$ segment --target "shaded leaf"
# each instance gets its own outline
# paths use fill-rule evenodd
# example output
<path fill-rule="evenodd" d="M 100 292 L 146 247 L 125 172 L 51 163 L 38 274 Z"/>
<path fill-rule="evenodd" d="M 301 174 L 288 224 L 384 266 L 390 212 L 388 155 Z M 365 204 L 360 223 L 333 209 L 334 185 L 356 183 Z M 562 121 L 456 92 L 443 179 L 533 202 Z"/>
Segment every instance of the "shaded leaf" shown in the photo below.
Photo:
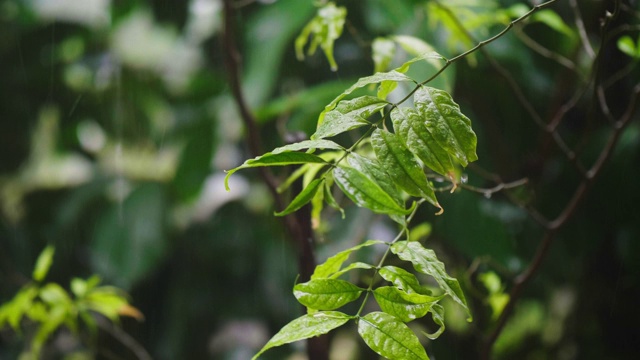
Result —
<path fill-rule="evenodd" d="M 477 160 L 476 150 L 477 138 L 471 127 L 471 121 L 460 110 L 459 106 L 453 100 L 449 94 L 445 91 L 429 87 L 421 87 L 414 95 L 414 100 L 415 106 L 420 114 L 426 121 L 426 126 L 430 133 L 438 144 L 452 156 L 462 165 L 466 167 L 468 163 Z"/>
<path fill-rule="evenodd" d="M 227 191 L 229 191 L 228 180 L 231 175 L 240 169 L 257 167 L 272 166 L 282 166 L 298 164 L 315 163 L 326 164 L 328 163 L 317 155 L 294 151 L 292 152 L 285 152 L 274 154 L 270 152 L 252 159 L 247 160 L 244 164 L 231 170 L 228 170 L 225 179 L 225 187 Z"/>
<path fill-rule="evenodd" d="M 33 272 L 32 277 L 35 281 L 39 282 L 43 280 L 46 276 L 51 266 L 53 261 L 53 257 L 55 253 L 55 249 L 53 246 L 49 245 L 42 251 L 37 259 Z"/>
<path fill-rule="evenodd" d="M 383 241 L 379 240 L 367 240 L 361 244 L 342 251 L 334 255 L 327 259 L 323 264 L 317 265 L 310 279 L 319 279 L 328 278 L 335 273 L 340 270 L 343 263 L 347 260 L 351 253 L 365 247 L 378 244 L 387 244 Z"/>
<path fill-rule="evenodd" d="M 345 217 L 345 213 L 343 208 L 339 205 L 335 199 L 331 190 L 331 188 L 327 182 L 325 182 L 324 191 L 324 198 L 328 205 L 333 208 L 340 211 L 342 219 L 346 218 Z"/>
<path fill-rule="evenodd" d="M 380 355 L 390 359 L 415 360 L 427 360 L 429 359 L 424 349 L 415 335 L 407 326 L 392 315 L 382 312 L 371 312 L 358 320 L 358 332 L 367 345 L 373 350 Z"/>
<path fill-rule="evenodd" d="M 379 73 L 369 76 L 361 78 L 354 84 L 338 96 L 326 106 L 319 116 L 318 125 L 319 126 L 323 123 L 326 113 L 332 110 L 338 103 L 342 99 L 357 89 L 361 88 L 368 85 L 382 82 L 383 81 L 415 81 L 406 75 L 396 71 L 391 71 L 389 72 Z"/>
<path fill-rule="evenodd" d="M 374 291 L 374 296 L 381 309 L 385 312 L 394 316 L 403 322 L 408 322 L 425 316 L 429 311 L 432 305 L 443 297 L 433 297 L 416 293 L 408 293 L 391 286 L 378 287 Z"/>
<path fill-rule="evenodd" d="M 326 113 L 324 120 L 319 126 L 315 133 L 310 137 L 313 139 L 320 139 L 334 136 L 347 131 L 363 126 L 372 124 L 367 119 L 376 112 L 384 108 L 389 102 L 372 96 L 363 96 L 353 99 L 340 101 L 334 109 Z"/>
<path fill-rule="evenodd" d="M 284 216 L 291 213 L 296 211 L 311 201 L 322 184 L 325 178 L 319 178 L 314 180 L 299 193 L 283 211 L 275 213 L 275 216 Z"/>
<path fill-rule="evenodd" d="M 377 213 L 400 215 L 408 215 L 410 211 L 399 205 L 393 197 L 383 190 L 381 186 L 375 181 L 356 169 L 349 167 L 340 166 L 333 169 L 333 175 L 336 182 L 340 188 L 356 205 L 367 208 Z"/>
<path fill-rule="evenodd" d="M 396 135 L 384 130 L 376 129 L 371 137 L 372 146 L 383 168 L 386 172 L 397 185 L 409 194 L 413 196 L 425 198 L 432 204 L 441 209 L 434 192 L 431 186 L 428 182 L 425 174 L 413 155 L 400 138 Z"/>
<path fill-rule="evenodd" d="M 382 167 L 379 162 L 360 155 L 356 153 L 351 153 L 347 158 L 347 163 L 353 168 L 361 172 L 374 181 L 400 205 L 404 204 L 400 191 L 391 178 Z"/>
<path fill-rule="evenodd" d="M 276 334 L 270 339 L 267 343 L 251 360 L 257 359 L 260 355 L 269 349 L 275 347 L 305 339 L 314 337 L 325 334 L 341 326 L 353 318 L 341 312 L 331 311 L 325 312 L 317 312 L 313 314 L 306 314 L 292 321 L 286 325 Z"/>
<path fill-rule="evenodd" d="M 432 319 L 439 327 L 437 331 L 433 333 L 422 332 L 426 337 L 432 340 L 436 339 L 443 333 L 445 329 L 444 318 L 444 308 L 439 304 L 433 304 L 431 309 Z"/>
<path fill-rule="evenodd" d="M 432 276 L 443 290 L 457 302 L 465 308 L 471 320 L 471 314 L 464 295 L 457 279 L 451 277 L 446 273 L 444 264 L 437 259 L 434 251 L 423 247 L 419 242 L 414 242 L 400 241 L 395 243 L 391 247 L 391 251 L 398 256 L 402 260 L 411 262 L 416 270 L 422 273 Z"/>
<path fill-rule="evenodd" d="M 300 303 L 309 308 L 319 310 L 333 310 L 341 307 L 357 299 L 365 289 L 363 289 L 347 281 L 336 279 L 314 279 L 305 283 L 295 284 L 293 291 L 294 295 Z"/>
<path fill-rule="evenodd" d="M 427 128 L 426 121 L 416 110 L 409 108 L 395 108 L 391 113 L 391 117 L 395 131 L 403 139 L 409 150 L 419 157 L 425 165 L 434 171 L 450 178 L 454 178 L 455 174 L 455 169 L 450 156 L 436 141 Z"/>

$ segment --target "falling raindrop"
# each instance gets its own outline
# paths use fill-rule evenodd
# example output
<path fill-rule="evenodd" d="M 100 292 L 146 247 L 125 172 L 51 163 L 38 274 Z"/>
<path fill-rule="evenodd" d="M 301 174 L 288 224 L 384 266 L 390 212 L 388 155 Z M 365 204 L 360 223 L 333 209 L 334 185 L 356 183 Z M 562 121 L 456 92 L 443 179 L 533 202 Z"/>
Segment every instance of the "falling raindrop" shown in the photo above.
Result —
<path fill-rule="evenodd" d="M 492 195 L 492 192 L 488 191 L 486 191 L 484 192 L 484 196 L 486 199 L 490 199 Z"/>

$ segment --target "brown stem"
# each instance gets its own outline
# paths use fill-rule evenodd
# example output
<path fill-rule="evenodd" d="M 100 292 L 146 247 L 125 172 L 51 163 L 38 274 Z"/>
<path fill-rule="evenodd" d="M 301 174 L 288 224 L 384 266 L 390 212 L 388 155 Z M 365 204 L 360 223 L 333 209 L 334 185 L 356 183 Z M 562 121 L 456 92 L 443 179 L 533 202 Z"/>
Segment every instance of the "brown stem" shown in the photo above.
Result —
<path fill-rule="evenodd" d="M 236 43 L 235 34 L 235 7 L 232 0 L 224 0 L 224 15 L 225 19 L 223 41 L 225 56 L 225 62 L 228 72 L 231 91 L 247 131 L 247 141 L 250 154 L 254 157 L 262 154 L 261 138 L 257 122 L 246 101 L 242 90 L 240 65 L 241 61 L 241 56 Z M 306 206 L 296 212 L 283 218 L 283 222 L 290 239 L 297 250 L 300 281 L 308 281 L 315 268 L 314 243 L 314 235 L 311 224 L 310 209 Z M 328 340 L 326 336 L 308 339 L 307 351 L 309 360 L 328 360 Z M 285 208 L 285 200 L 277 190 L 279 184 L 276 178 L 268 168 L 259 168 L 260 175 L 267 186 L 274 200 L 277 209 L 281 210 Z"/>

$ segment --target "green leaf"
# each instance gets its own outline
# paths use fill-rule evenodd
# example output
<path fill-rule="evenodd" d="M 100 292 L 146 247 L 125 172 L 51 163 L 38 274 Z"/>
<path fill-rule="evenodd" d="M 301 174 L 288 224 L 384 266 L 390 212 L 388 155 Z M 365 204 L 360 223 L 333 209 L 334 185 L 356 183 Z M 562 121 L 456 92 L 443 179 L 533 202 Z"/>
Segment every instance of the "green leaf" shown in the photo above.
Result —
<path fill-rule="evenodd" d="M 402 322 L 392 315 L 382 312 L 371 312 L 358 320 L 358 332 L 367 345 L 375 352 L 384 357 L 391 359 L 414 360 L 427 360 L 429 359 L 424 349 L 415 334 Z"/>
<path fill-rule="evenodd" d="M 274 154 L 278 154 L 286 152 L 290 152 L 308 149 L 325 149 L 340 150 L 344 150 L 344 147 L 332 141 L 319 139 L 320 140 L 306 140 L 296 143 L 291 144 L 276 148 L 269 153 Z"/>
<path fill-rule="evenodd" d="M 338 166 L 333 171 L 334 178 L 340 189 L 358 206 L 367 208 L 377 213 L 400 215 L 408 215 L 411 211 L 406 209 L 399 205 L 393 197 L 382 189 L 381 185 L 358 170 L 350 167 Z"/>
<path fill-rule="evenodd" d="M 374 63 L 374 73 L 386 71 L 388 69 L 395 54 L 395 45 L 393 41 L 386 38 L 379 37 L 373 40 L 372 47 L 372 56 Z"/>
<path fill-rule="evenodd" d="M 329 164 L 324 160 L 316 155 L 294 151 L 292 152 L 272 153 L 268 153 L 246 161 L 240 166 L 228 171 L 225 180 L 225 187 L 227 191 L 229 191 L 228 180 L 231 175 L 240 169 L 257 167 L 272 166 L 284 166 L 288 165 L 312 163 Z"/>
<path fill-rule="evenodd" d="M 353 129 L 371 124 L 367 119 L 376 112 L 384 108 L 389 102 L 372 96 L 363 96 L 353 99 L 340 101 L 334 109 L 326 113 L 324 120 L 319 126 L 315 133 L 310 137 L 313 139 L 320 139 L 334 136 Z"/>
<path fill-rule="evenodd" d="M 319 116 L 318 122 L 318 126 L 320 126 L 324 120 L 325 114 L 335 108 L 339 101 L 357 89 L 364 87 L 371 84 L 379 83 L 385 81 L 409 81 L 416 82 L 406 75 L 397 71 L 389 71 L 391 72 L 377 73 L 373 75 L 361 78 L 354 84 L 338 96 L 326 106 Z"/>
<path fill-rule="evenodd" d="M 46 303 L 50 305 L 70 304 L 71 300 L 69 296 L 65 290 L 59 285 L 55 283 L 48 283 L 40 289 L 40 298 Z"/>
<path fill-rule="evenodd" d="M 419 242 L 414 242 L 401 241 L 394 243 L 391 247 L 391 251 L 398 256 L 402 260 L 411 262 L 416 270 L 422 273 L 432 276 L 443 290 L 457 302 L 465 308 L 469 316 L 469 322 L 471 319 L 471 314 L 464 295 L 457 279 L 451 277 L 446 273 L 444 264 L 437 259 L 434 251 L 423 247 Z"/>
<path fill-rule="evenodd" d="M 296 56 L 300 60 L 304 60 L 304 48 L 308 41 L 309 36 L 313 36 L 308 52 L 311 56 L 315 51 L 319 45 L 324 52 L 330 64 L 333 71 L 337 71 L 337 65 L 333 56 L 333 43 L 339 38 L 342 33 L 347 13 L 346 7 L 337 7 L 333 2 L 328 4 L 319 9 L 317 14 L 305 27 L 295 41 Z"/>
<path fill-rule="evenodd" d="M 391 286 L 385 286 L 374 289 L 374 296 L 382 311 L 394 316 L 403 322 L 408 322 L 425 316 L 429 311 L 433 304 L 440 300 L 443 297 L 435 297 L 414 293 L 408 293 Z"/>
<path fill-rule="evenodd" d="M 371 269 L 375 268 L 373 265 L 361 262 L 355 262 L 337 272 L 333 274 L 332 274 L 330 278 L 334 279 L 339 277 L 345 273 L 351 270 L 356 269 Z"/>
<path fill-rule="evenodd" d="M 340 211 L 342 219 L 346 218 L 345 217 L 345 213 L 343 208 L 338 204 L 333 195 L 330 185 L 326 182 L 325 181 L 324 192 L 324 198 L 328 205 L 333 208 Z"/>
<path fill-rule="evenodd" d="M 424 198 L 438 208 L 442 209 L 437 200 L 434 192 L 431 186 L 428 182 L 425 174 L 413 155 L 403 142 L 398 135 L 389 132 L 385 130 L 376 129 L 371 136 L 371 140 L 372 146 L 383 168 L 395 183 L 410 195 Z"/>
<path fill-rule="evenodd" d="M 617 46 L 620 51 L 630 56 L 631 57 L 636 58 L 640 57 L 640 54 L 637 52 L 640 52 L 640 49 L 636 49 L 636 46 L 634 42 L 630 36 L 626 35 L 621 37 L 620 37 L 617 42 Z"/>
<path fill-rule="evenodd" d="M 466 167 L 468 163 L 477 160 L 476 150 L 477 138 L 471 127 L 471 121 L 460 110 L 459 106 L 453 100 L 449 94 L 445 91 L 429 87 L 421 87 L 414 95 L 414 100 L 415 106 L 420 114 L 426 121 L 426 126 L 429 131 L 438 144 L 459 162 L 461 165 Z"/>
<path fill-rule="evenodd" d="M 408 52 L 416 56 L 395 69 L 393 70 L 400 73 L 406 73 L 414 63 L 425 60 L 437 69 L 438 69 L 442 66 L 439 60 L 445 60 L 445 58 L 431 49 L 428 44 L 424 43 L 425 46 L 421 47 L 419 45 L 413 44 L 413 42 L 422 40 L 408 36 L 397 36 L 392 38 L 397 42 Z M 390 80 L 386 80 L 381 82 L 376 96 L 381 99 L 386 99 L 389 94 L 397 87 L 398 83 L 397 81 Z M 425 49 L 425 52 L 410 51 L 406 49 L 411 47 L 409 46 L 417 46 L 420 50 Z M 427 50 L 428 48 L 432 50 Z"/>
<path fill-rule="evenodd" d="M 433 333 L 422 332 L 426 337 L 432 340 L 436 339 L 445 331 L 444 316 L 445 309 L 439 304 L 433 304 L 431 309 L 432 319 L 439 327 L 437 331 Z"/>
<path fill-rule="evenodd" d="M 295 284 L 293 293 L 300 303 L 311 309 L 322 310 L 333 310 L 341 307 L 357 299 L 365 289 L 361 288 L 346 281 L 337 279 L 314 279 L 305 283 Z"/>
<path fill-rule="evenodd" d="M 427 128 L 426 121 L 416 110 L 409 108 L 396 108 L 390 113 L 394 128 L 404 141 L 410 151 L 417 155 L 427 167 L 440 174 L 454 179 L 455 173 L 455 169 L 450 156 L 435 140 Z"/>
<path fill-rule="evenodd" d="M 430 295 L 430 291 L 421 285 L 415 275 L 401 268 L 394 266 L 384 266 L 379 271 L 380 276 L 384 279 L 394 284 L 398 288 L 408 293 L 414 293 L 426 295 Z"/>
<path fill-rule="evenodd" d="M 374 181 L 381 187 L 383 191 L 390 195 L 394 199 L 396 203 L 400 205 L 404 204 L 404 201 L 400 192 L 391 178 L 385 171 L 378 162 L 355 153 L 351 153 L 347 158 L 347 163 L 353 168 L 361 172 Z"/>
<path fill-rule="evenodd" d="M 251 360 L 257 359 L 260 355 L 269 349 L 275 347 L 305 339 L 314 337 L 325 334 L 343 325 L 353 318 L 341 312 L 331 311 L 319 312 L 304 315 L 292 321 L 286 325 L 275 335 L 267 343 Z"/>
<path fill-rule="evenodd" d="M 116 321 L 122 308 L 128 305 L 128 301 L 124 295 L 114 287 L 104 286 L 103 287 L 97 288 L 86 296 L 84 303 L 88 308 L 99 313 L 113 321 Z"/>
<path fill-rule="evenodd" d="M 368 240 L 363 243 L 358 245 L 342 251 L 334 255 L 327 259 L 323 264 L 317 265 L 311 277 L 312 280 L 317 279 L 322 279 L 331 277 L 335 273 L 340 270 L 342 265 L 349 257 L 351 253 L 360 249 L 366 247 L 378 244 L 387 244 L 383 241 L 377 240 Z"/>
<path fill-rule="evenodd" d="M 546 25 L 552 29 L 569 37 L 575 36 L 574 32 L 563 20 L 556 12 L 550 9 L 545 9 L 540 11 L 539 11 L 532 16 L 532 20 L 541 22 Z"/>
<path fill-rule="evenodd" d="M 52 264 L 54 253 L 55 255 L 55 249 L 53 246 L 49 245 L 41 252 L 36 262 L 32 276 L 35 281 L 38 282 L 42 281 L 46 276 Z"/>
<path fill-rule="evenodd" d="M 314 180 L 297 195 L 287 207 L 283 211 L 275 213 L 275 216 L 284 216 L 296 211 L 311 201 L 322 184 L 324 180 L 323 178 L 319 178 Z"/>

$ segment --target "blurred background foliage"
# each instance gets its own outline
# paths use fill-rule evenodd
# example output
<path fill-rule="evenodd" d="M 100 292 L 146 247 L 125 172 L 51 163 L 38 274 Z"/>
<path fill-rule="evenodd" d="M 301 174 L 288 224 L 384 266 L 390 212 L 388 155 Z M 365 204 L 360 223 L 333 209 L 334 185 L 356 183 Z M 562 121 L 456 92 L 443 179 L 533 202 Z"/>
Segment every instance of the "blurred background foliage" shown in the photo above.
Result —
<path fill-rule="evenodd" d="M 47 244 L 57 247 L 49 280 L 68 285 L 70 278 L 99 275 L 105 282 L 125 289 L 146 320 L 122 319 L 122 327 L 156 359 L 248 359 L 280 327 L 302 312 L 290 292 L 297 273 L 295 251 L 286 240 L 266 188 L 252 170 L 233 176 L 228 194 L 223 185 L 224 170 L 235 167 L 247 157 L 243 127 L 228 89 L 221 44 L 222 4 L 217 0 L 5 0 L 0 6 L 0 303 L 10 300 L 28 280 L 37 256 Z M 640 279 L 640 212 L 637 208 L 640 155 L 640 125 L 636 118 L 627 129 L 610 163 L 573 220 L 562 230 L 547 259 L 494 348 L 498 359 L 631 359 L 638 355 Z M 348 10 L 346 30 L 334 47 L 339 70 L 333 73 L 321 52 L 298 62 L 292 41 L 315 12 L 314 2 L 297 0 L 239 1 L 239 34 L 243 55 L 244 90 L 260 124 L 266 150 L 314 132 L 318 112 L 358 78 L 373 73 L 370 44 L 377 36 L 410 35 L 426 40 L 448 58 L 474 45 L 462 34 L 451 33 L 431 2 L 419 0 L 340 1 Z M 464 191 L 440 196 L 446 214 L 437 218 L 427 211 L 419 213 L 416 230 L 463 283 L 476 319 L 471 325 L 456 306 L 447 306 L 447 332 L 426 348 L 434 359 L 476 358 L 478 344 L 505 304 L 505 287 L 529 262 L 542 232 L 525 212 L 501 193 L 488 197 Z M 530 184 L 509 194 L 553 216 L 561 209 L 578 181 L 569 163 L 536 127 L 503 80 L 499 80 L 479 52 L 450 68 L 435 84 L 452 92 L 478 134 L 479 167 L 510 181 L 528 177 Z M 548 113 L 568 98 L 589 72 L 568 2 L 560 1 L 553 9 L 559 18 L 532 21 L 486 48 L 508 70 L 541 114 Z M 366 211 L 349 206 L 345 220 L 330 210 L 319 230 L 318 260 L 371 237 L 389 241 L 395 226 Z M 484 39 L 502 27 L 511 15 L 497 10 L 531 4 L 523 1 L 467 0 L 449 4 L 476 38 Z M 50 358 L 136 358 L 129 347 L 105 336 L 89 350 L 60 330 L 47 347 Z M 587 122 L 588 99 L 561 124 L 561 133 L 574 145 L 587 127 L 591 135 L 583 153 L 588 164 L 597 156 L 610 130 Z M 338 331 L 332 340 L 332 359 L 375 359 L 349 331 Z M 0 359 L 18 358 L 35 330 L 27 325 L 22 335 L 0 328 Z M 600 19 L 611 2 L 589 0 L 579 2 L 588 36 L 597 46 Z M 611 87 L 608 98 L 613 114 L 620 115 L 639 74 L 637 69 Z M 530 50 L 517 35 L 518 30 L 576 63 L 574 73 Z M 610 74 L 637 61 L 612 47 L 603 53 L 604 72 Z M 302 344 L 270 351 L 264 358 L 303 359 Z M 491 188 L 480 169 L 468 171 L 469 184 Z M 429 66 L 412 68 L 412 76 L 421 81 L 431 75 Z M 630 9 L 621 19 L 631 23 L 639 2 L 623 1 Z M 417 329 L 434 330 L 434 324 L 429 320 L 411 325 Z M 393 62 L 399 64 L 409 58 L 400 51 Z"/>

